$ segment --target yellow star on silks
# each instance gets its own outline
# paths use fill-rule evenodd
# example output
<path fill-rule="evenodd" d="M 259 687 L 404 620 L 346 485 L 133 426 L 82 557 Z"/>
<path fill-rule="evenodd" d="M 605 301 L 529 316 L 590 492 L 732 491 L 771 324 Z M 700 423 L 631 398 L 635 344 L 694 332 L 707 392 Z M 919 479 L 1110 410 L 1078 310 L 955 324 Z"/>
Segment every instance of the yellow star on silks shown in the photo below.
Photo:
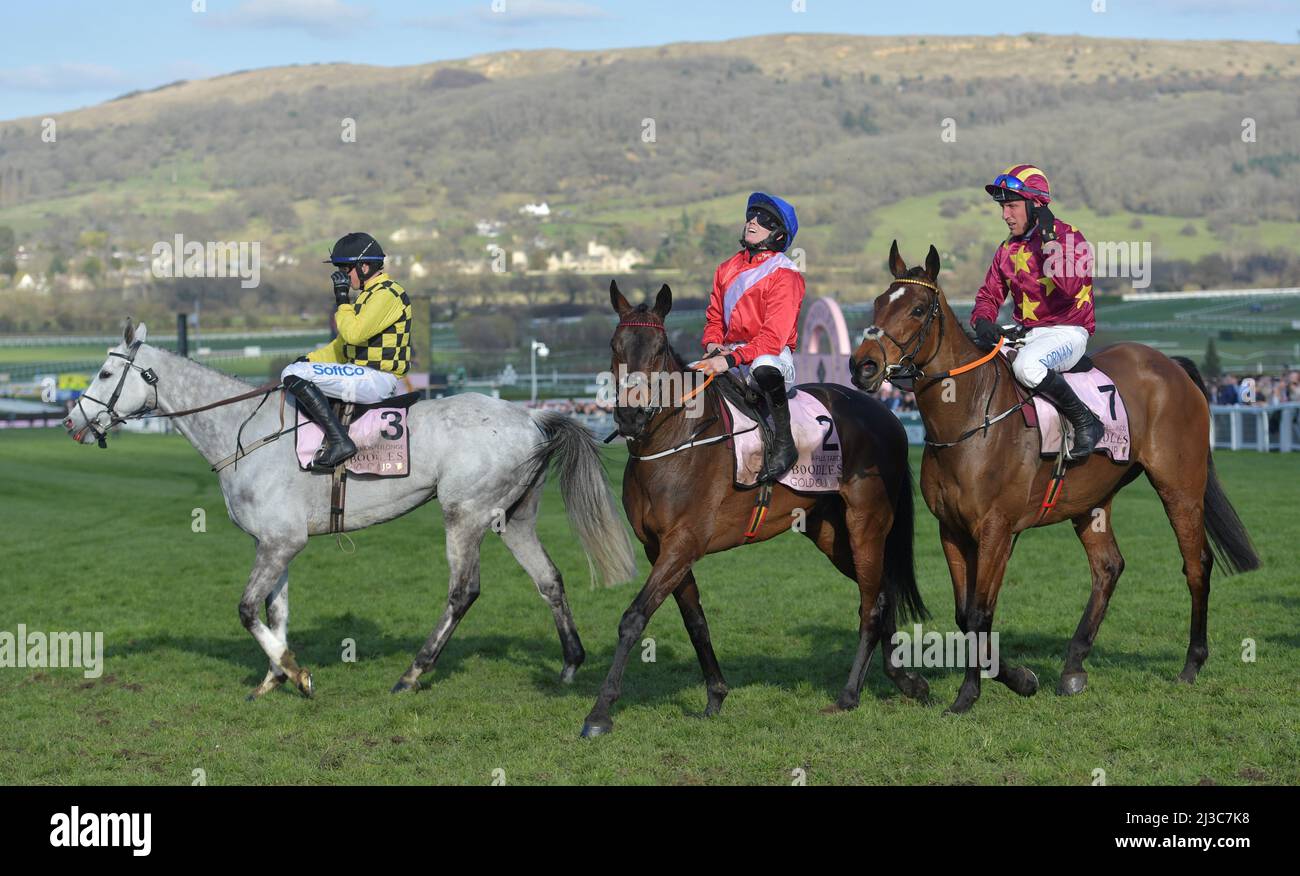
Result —
<path fill-rule="evenodd" d="M 1038 279 L 1037 282 L 1044 286 L 1044 298 L 1048 297 L 1055 291 L 1056 287 L 1055 281 L 1050 276 L 1045 276 Z"/>
<path fill-rule="evenodd" d="M 1027 294 L 1021 297 L 1021 321 L 1038 321 L 1034 311 L 1041 302 L 1032 301 Z"/>
<path fill-rule="evenodd" d="M 1010 257 L 1017 273 L 1021 272 L 1030 273 L 1028 264 L 1032 255 L 1028 248 L 1023 248 L 1011 252 Z"/>
<path fill-rule="evenodd" d="M 1082 309 L 1086 303 L 1092 303 L 1092 288 L 1091 284 L 1085 284 L 1075 296 L 1075 309 Z"/>

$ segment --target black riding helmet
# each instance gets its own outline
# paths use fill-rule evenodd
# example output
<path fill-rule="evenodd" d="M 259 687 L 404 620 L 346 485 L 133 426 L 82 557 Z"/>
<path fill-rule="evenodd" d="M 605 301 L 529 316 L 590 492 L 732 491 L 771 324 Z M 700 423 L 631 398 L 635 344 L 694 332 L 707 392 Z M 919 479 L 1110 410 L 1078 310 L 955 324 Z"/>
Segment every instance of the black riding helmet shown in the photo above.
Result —
<path fill-rule="evenodd" d="M 380 244 L 372 235 L 362 232 L 352 232 L 339 239 L 331 250 L 330 256 L 325 263 L 334 265 L 336 269 L 347 273 L 356 268 L 363 284 L 381 271 L 386 256 Z"/>

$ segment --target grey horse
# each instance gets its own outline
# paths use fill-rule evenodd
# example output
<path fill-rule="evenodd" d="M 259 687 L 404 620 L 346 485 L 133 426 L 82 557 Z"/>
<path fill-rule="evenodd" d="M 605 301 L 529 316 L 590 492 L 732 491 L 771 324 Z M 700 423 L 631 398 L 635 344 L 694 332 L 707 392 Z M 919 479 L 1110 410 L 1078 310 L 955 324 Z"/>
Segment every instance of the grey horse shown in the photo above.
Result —
<path fill-rule="evenodd" d="M 498 533 L 552 609 L 563 652 L 562 682 L 570 682 L 585 656 L 558 571 L 537 537 L 536 523 L 546 470 L 554 464 L 569 518 L 586 553 L 592 575 L 611 585 L 636 574 L 630 539 L 601 465 L 597 443 L 583 426 L 560 414 L 537 412 L 477 393 L 417 402 L 409 411 L 411 473 L 405 478 L 348 479 L 346 530 L 357 530 L 398 517 L 436 497 L 444 510 L 450 590 L 443 615 L 392 692 L 419 688 L 418 678 L 430 669 L 479 592 L 479 549 L 489 527 Z M 269 672 L 249 698 L 258 698 L 289 679 L 308 697 L 314 692 L 310 672 L 297 664 L 288 644 L 288 566 L 312 536 L 329 532 L 331 477 L 299 470 L 292 432 L 221 468 L 218 477 L 231 520 L 255 539 L 256 557 L 239 606 L 239 618 L 270 659 Z M 188 411 L 248 393 L 248 384 L 146 343 L 147 328 L 127 322 L 122 344 L 109 350 L 108 358 L 64 423 L 73 438 L 83 444 L 102 443 L 111 427 L 126 420 Z M 279 394 L 271 392 L 175 418 L 176 427 L 212 466 L 258 438 L 281 431 Z M 292 426 L 294 408 L 284 411 L 285 424 Z M 265 604 L 267 621 L 260 620 L 260 605 Z"/>

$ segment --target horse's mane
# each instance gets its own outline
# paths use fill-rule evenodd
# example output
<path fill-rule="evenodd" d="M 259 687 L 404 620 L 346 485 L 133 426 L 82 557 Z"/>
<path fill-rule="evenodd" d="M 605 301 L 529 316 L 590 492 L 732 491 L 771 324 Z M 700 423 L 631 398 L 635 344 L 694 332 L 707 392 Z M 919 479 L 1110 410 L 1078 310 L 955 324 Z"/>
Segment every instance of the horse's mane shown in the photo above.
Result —
<path fill-rule="evenodd" d="M 245 387 L 256 385 L 203 363 L 194 358 L 184 357 L 173 351 L 151 344 L 146 341 L 142 343 L 148 346 L 153 350 L 181 363 L 192 366 L 233 383 Z"/>

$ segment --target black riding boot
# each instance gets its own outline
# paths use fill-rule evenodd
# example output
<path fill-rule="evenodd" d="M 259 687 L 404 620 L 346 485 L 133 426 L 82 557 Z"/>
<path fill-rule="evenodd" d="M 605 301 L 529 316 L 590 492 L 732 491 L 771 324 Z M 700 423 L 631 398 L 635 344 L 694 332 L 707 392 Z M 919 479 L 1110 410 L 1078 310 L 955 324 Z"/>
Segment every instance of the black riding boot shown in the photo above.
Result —
<path fill-rule="evenodd" d="M 765 467 L 758 477 L 759 483 L 774 483 L 798 460 L 798 453 L 791 432 L 788 400 L 781 371 L 771 366 L 760 366 L 752 370 L 753 379 L 766 398 L 774 426 L 773 445 L 767 454 Z"/>
<path fill-rule="evenodd" d="M 1038 385 L 1038 391 L 1060 410 L 1064 418 L 1068 420 L 1073 430 L 1073 444 L 1067 452 L 1067 458 L 1072 460 L 1087 459 L 1105 433 L 1105 427 L 1092 411 L 1078 397 L 1063 375 L 1049 368 L 1046 378 Z"/>
<path fill-rule="evenodd" d="M 295 396 L 300 410 L 310 419 L 322 428 L 325 438 L 310 467 L 314 469 L 331 470 L 356 454 L 357 448 L 335 415 L 329 401 L 315 384 L 291 374 L 283 379 L 285 389 Z"/>

